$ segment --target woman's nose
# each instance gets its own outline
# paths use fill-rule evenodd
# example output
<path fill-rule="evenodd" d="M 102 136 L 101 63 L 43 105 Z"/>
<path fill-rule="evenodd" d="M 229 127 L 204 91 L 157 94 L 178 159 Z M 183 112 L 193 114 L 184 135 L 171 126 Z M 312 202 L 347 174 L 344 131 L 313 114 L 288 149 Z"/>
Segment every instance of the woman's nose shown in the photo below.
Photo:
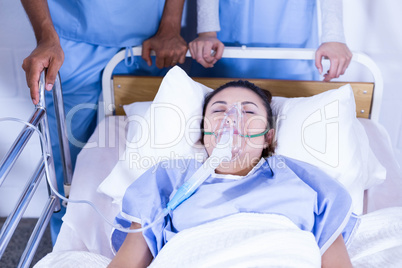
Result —
<path fill-rule="evenodd" d="M 237 106 L 235 105 L 229 109 L 226 113 L 225 124 L 227 126 L 235 126 L 236 123 L 237 125 L 239 118 L 239 111 Z"/>
<path fill-rule="evenodd" d="M 225 125 L 231 126 L 235 124 L 236 124 L 237 119 L 232 116 L 227 116 L 225 120 Z"/>

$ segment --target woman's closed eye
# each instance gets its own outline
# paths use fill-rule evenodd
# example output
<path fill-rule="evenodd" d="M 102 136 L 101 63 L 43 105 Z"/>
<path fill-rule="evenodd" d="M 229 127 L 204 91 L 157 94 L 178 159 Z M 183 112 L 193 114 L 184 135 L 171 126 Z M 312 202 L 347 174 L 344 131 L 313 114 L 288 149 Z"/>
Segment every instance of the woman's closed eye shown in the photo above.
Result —
<path fill-rule="evenodd" d="M 213 110 L 212 113 L 223 113 L 227 111 L 224 109 L 216 109 L 218 110 Z"/>
<path fill-rule="evenodd" d="M 228 111 L 225 109 L 216 109 L 211 112 L 213 113 L 224 113 Z M 241 112 L 248 114 L 255 114 L 255 111 L 251 110 L 244 110 Z"/>

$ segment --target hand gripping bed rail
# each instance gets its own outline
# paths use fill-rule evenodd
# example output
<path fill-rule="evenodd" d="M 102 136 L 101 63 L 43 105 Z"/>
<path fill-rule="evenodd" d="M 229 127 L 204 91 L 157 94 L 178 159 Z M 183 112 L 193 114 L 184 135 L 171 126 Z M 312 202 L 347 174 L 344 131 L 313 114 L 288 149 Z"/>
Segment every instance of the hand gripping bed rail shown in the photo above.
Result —
<path fill-rule="evenodd" d="M 36 190 L 43 175 L 46 175 L 53 185 L 57 185 L 51 147 L 48 123 L 46 114 L 45 97 L 45 71 L 40 76 L 39 88 L 40 100 L 28 122 L 19 121 L 25 124 L 22 130 L 7 153 L 0 162 L 0 187 L 34 132 L 38 130 L 32 127 L 38 128 L 43 138 L 41 145 L 42 155 L 47 156 L 40 160 L 32 176 L 28 181 L 14 208 L 3 225 L 0 234 L 0 258 L 2 257 L 7 246 L 16 228 Z M 49 189 L 49 197 L 20 259 L 18 267 L 29 267 L 40 241 L 54 211 L 60 210 L 60 203 L 58 198 Z M 60 78 L 57 76 L 53 90 L 53 94 L 55 110 L 57 120 L 60 144 L 61 148 L 64 177 L 64 183 L 69 186 L 72 178 L 72 168 L 66 128 L 63 102 Z M 18 121 L 5 118 L 3 121 L 9 120 Z"/>
<path fill-rule="evenodd" d="M 265 59 L 282 59 L 305 60 L 315 60 L 315 49 L 291 48 L 276 48 L 254 47 L 243 47 L 225 47 L 225 49 L 222 58 Z M 353 52 L 352 61 L 361 64 L 367 68 L 373 76 L 374 84 L 374 90 L 371 108 L 370 119 L 376 122 L 379 120 L 380 106 L 382 102 L 383 80 L 381 72 L 373 60 L 365 54 L 360 52 Z M 125 57 L 125 49 L 117 53 L 109 62 L 103 71 L 102 80 L 102 94 L 104 105 L 104 116 L 112 116 L 115 110 L 114 103 L 114 98 L 112 74 L 114 69 Z M 132 56 L 141 56 L 142 46 L 132 47 Z M 187 52 L 186 57 L 191 57 L 190 52 Z M 150 55 L 155 55 L 154 53 Z"/>

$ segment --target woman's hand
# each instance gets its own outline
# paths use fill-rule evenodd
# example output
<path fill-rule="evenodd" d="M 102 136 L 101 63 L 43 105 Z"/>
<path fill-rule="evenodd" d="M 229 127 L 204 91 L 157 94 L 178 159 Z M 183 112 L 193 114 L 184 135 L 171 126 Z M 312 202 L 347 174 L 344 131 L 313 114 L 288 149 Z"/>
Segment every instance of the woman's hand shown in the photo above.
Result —
<path fill-rule="evenodd" d="M 27 84 L 30 89 L 30 92 L 32 100 L 35 105 L 39 103 L 39 81 L 41 72 L 47 67 L 46 79 L 45 77 L 46 84 L 45 88 L 49 91 L 52 89 L 58 72 L 63 63 L 64 59 L 64 53 L 60 45 L 58 37 L 47 41 L 43 41 L 39 42 L 37 46 L 33 51 L 23 62 L 22 67 L 25 71 Z"/>
<path fill-rule="evenodd" d="M 315 64 L 321 75 L 323 70 L 322 63 L 322 57 L 326 58 L 330 60 L 330 68 L 324 76 L 324 81 L 328 82 L 329 81 L 334 78 L 338 78 L 339 76 L 344 74 L 352 58 L 352 54 L 348 47 L 344 43 L 336 42 L 327 42 L 322 44 L 317 50 L 315 56 Z"/>
<path fill-rule="evenodd" d="M 191 55 L 193 59 L 194 59 L 204 67 L 209 68 L 213 67 L 218 60 L 222 58 L 224 47 L 223 43 L 217 38 L 216 32 L 206 32 L 204 33 L 200 33 L 198 38 L 192 41 L 189 45 Z"/>

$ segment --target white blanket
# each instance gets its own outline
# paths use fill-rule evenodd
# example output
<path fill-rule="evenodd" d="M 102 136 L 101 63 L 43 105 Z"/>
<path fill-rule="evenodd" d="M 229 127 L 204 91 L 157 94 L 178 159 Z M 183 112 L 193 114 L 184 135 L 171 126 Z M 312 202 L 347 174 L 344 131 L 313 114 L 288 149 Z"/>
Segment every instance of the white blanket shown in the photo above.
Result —
<path fill-rule="evenodd" d="M 85 251 L 61 251 L 57 252 L 53 252 L 47 255 L 38 262 L 33 268 L 55 268 L 53 267 L 62 268 L 102 268 L 107 267 L 111 260 L 108 258 L 99 254 L 89 252 Z"/>
<path fill-rule="evenodd" d="M 402 207 L 394 207 L 380 210 L 363 215 L 361 222 L 353 239 L 348 249 L 349 254 L 354 268 L 375 268 L 379 267 L 396 268 L 402 267 Z"/>
<path fill-rule="evenodd" d="M 163 267 L 268 267 L 320 267 L 320 254 L 313 235 L 309 232 L 300 231 L 292 222 L 285 217 L 276 215 L 252 214 L 238 214 L 180 232 L 167 243 L 151 265 L 152 268 Z M 361 222 L 348 247 L 348 251 L 354 268 L 381 267 L 393 268 L 402 267 L 402 207 L 395 207 L 372 212 L 363 216 Z M 110 260 L 100 255 L 92 253 L 79 251 L 62 251 L 49 254 L 37 264 L 36 268 L 49 267 L 69 267 L 73 268 L 88 267 L 106 267 Z M 89 262 L 98 266 L 88 266 Z"/>
<path fill-rule="evenodd" d="M 314 237 L 311 232 L 302 231 L 292 222 L 284 216 L 276 215 L 241 213 L 196 227 L 185 230 L 177 234 L 166 244 L 150 266 L 153 268 L 162 267 L 166 268 L 171 267 L 286 267 L 320 267 L 321 259 L 320 253 Z"/>

